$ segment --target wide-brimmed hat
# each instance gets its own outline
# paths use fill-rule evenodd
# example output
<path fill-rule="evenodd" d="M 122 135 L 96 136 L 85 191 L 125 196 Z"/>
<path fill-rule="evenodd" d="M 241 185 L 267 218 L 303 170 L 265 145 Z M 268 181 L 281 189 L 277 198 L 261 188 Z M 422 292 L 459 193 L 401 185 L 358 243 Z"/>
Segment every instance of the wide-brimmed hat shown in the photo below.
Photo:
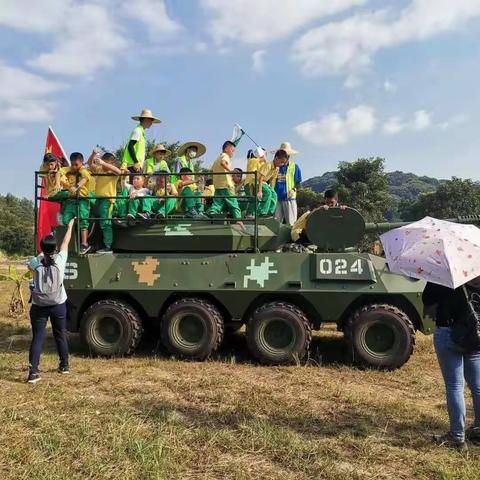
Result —
<path fill-rule="evenodd" d="M 162 144 L 157 144 L 151 149 L 150 154 L 152 156 L 157 152 L 163 152 L 166 154 L 170 153 L 170 150 L 166 149 L 166 147 Z"/>
<path fill-rule="evenodd" d="M 196 158 L 198 158 L 205 154 L 206 150 L 206 148 L 202 143 L 194 141 L 190 141 L 192 142 L 187 142 L 181 145 L 178 150 L 178 156 L 180 156 L 184 155 L 188 148 L 192 147 L 196 147 L 197 149 L 197 154 Z"/>
<path fill-rule="evenodd" d="M 289 156 L 298 154 L 299 152 L 293 149 L 292 148 L 290 142 L 283 142 L 278 149 L 270 151 L 272 152 L 270 153 L 275 153 L 279 150 L 284 150 Z"/>
<path fill-rule="evenodd" d="M 137 116 L 132 116 L 131 118 L 136 121 L 139 121 L 144 118 L 153 120 L 153 123 L 161 123 L 161 120 L 153 116 L 152 112 L 148 109 L 143 109 L 145 110 L 142 110 L 141 114 Z"/>

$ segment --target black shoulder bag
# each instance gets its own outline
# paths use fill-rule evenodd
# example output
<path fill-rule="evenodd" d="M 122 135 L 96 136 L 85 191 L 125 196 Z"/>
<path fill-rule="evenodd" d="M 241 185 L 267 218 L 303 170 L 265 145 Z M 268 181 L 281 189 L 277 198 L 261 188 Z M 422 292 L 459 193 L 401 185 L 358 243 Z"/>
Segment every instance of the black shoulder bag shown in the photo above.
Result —
<path fill-rule="evenodd" d="M 466 298 L 466 305 L 462 315 L 458 318 L 455 318 L 452 327 L 452 338 L 453 342 L 468 352 L 480 351 L 480 291 L 476 290 L 469 290 L 464 284 L 462 288 Z"/>

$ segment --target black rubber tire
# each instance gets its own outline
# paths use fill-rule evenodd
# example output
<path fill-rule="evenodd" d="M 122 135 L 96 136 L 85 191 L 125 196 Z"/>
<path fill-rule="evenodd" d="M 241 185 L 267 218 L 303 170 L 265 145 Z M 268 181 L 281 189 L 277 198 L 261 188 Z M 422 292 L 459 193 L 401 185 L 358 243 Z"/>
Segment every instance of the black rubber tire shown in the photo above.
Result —
<path fill-rule="evenodd" d="M 354 362 L 371 367 L 392 370 L 399 368 L 408 361 L 413 352 L 415 344 L 415 328 L 406 313 L 396 306 L 385 304 L 369 304 L 355 311 L 346 325 L 345 333 L 350 344 Z M 376 352 L 368 343 L 368 334 L 371 341 L 383 342 L 383 346 Z M 383 328 L 382 332 L 378 331 L 378 327 Z"/>
<path fill-rule="evenodd" d="M 215 305 L 205 300 L 197 298 L 182 298 L 169 306 L 162 318 L 160 332 L 162 344 L 170 353 L 180 358 L 195 360 L 204 360 L 214 353 L 220 345 L 224 336 L 224 321 L 222 315 Z M 184 321 L 190 316 L 190 325 Z"/>
<path fill-rule="evenodd" d="M 290 364 L 295 363 L 303 359 L 308 352 L 312 337 L 312 330 L 311 325 L 304 313 L 297 306 L 283 302 L 270 302 L 256 309 L 247 323 L 246 333 L 247 343 L 250 351 L 255 358 L 262 363 L 271 365 Z M 290 330 L 285 329 L 285 335 L 278 340 L 282 345 L 275 345 L 276 340 L 273 336 L 275 327 L 279 329 L 282 323 Z M 270 326 L 271 332 L 267 331 Z"/>
<path fill-rule="evenodd" d="M 81 321 L 81 337 L 91 354 L 103 356 L 120 356 L 132 354 L 140 343 L 143 331 L 141 320 L 136 310 L 128 304 L 120 301 L 112 300 L 103 300 L 95 303 L 88 308 L 83 315 Z M 112 332 L 112 339 L 107 338 L 108 334 Z M 114 336 L 118 339 L 113 340 Z"/>

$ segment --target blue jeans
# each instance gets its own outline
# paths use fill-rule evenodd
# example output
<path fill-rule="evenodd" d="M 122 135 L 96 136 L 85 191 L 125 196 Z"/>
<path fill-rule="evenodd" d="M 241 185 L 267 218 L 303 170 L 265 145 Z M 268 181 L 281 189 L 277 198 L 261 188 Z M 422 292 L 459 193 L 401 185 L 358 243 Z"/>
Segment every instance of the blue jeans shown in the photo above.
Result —
<path fill-rule="evenodd" d="M 464 441 L 465 437 L 465 429 L 466 411 L 464 395 L 464 381 L 465 379 L 472 393 L 474 413 L 475 417 L 474 422 L 474 427 L 480 427 L 480 352 L 466 353 L 451 340 L 451 327 L 438 327 L 434 334 L 434 344 L 439 364 L 445 384 L 446 391 L 447 407 L 450 423 L 450 433 L 457 440 Z"/>
<path fill-rule="evenodd" d="M 30 316 L 32 329 L 32 340 L 30 348 L 29 357 L 30 371 L 34 373 L 38 373 L 38 368 L 42 349 L 45 338 L 46 329 L 46 325 L 49 317 L 51 322 L 53 334 L 57 350 L 60 360 L 60 367 L 68 367 L 68 349 L 66 323 L 66 313 L 67 315 L 66 302 L 58 305 L 43 307 L 32 304 L 30 312 Z"/>

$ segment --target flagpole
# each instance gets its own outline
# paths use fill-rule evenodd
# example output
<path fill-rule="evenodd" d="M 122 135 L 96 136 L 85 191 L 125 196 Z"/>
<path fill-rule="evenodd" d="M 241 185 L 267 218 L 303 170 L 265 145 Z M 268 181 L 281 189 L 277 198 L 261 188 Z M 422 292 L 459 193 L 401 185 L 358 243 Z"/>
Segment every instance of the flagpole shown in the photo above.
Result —
<path fill-rule="evenodd" d="M 246 131 L 242 129 L 245 135 L 258 147 L 260 147 L 260 145 L 251 137 L 250 137 Z"/>

